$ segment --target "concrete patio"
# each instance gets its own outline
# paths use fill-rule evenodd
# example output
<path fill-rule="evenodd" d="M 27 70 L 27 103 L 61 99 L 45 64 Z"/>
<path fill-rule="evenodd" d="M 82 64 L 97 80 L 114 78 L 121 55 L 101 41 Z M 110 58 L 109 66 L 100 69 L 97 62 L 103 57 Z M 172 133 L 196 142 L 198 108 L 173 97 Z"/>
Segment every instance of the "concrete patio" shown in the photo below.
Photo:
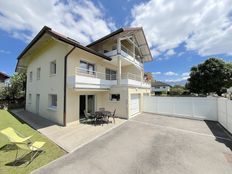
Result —
<path fill-rule="evenodd" d="M 145 113 L 137 116 L 86 145 L 67 155 L 33 172 L 33 174 L 67 173 L 72 174 L 76 173 L 83 174 L 104 174 L 102 173 L 119 174 L 123 173 L 130 174 L 140 173 L 151 174 L 162 174 L 167 173 L 178 174 L 182 173 L 195 174 L 199 173 L 222 174 L 231 174 L 232 168 L 232 142 L 231 135 L 226 132 L 217 122 L 208 122 L 186 119 L 176 118 L 150 114 Z"/>
<path fill-rule="evenodd" d="M 79 124 L 77 123 L 68 125 L 67 127 L 60 126 L 54 123 L 35 114 L 26 111 L 21 109 L 17 110 L 12 110 L 11 112 L 19 118 L 30 125 L 32 127 L 37 130 L 50 139 L 66 151 L 71 152 L 98 137 L 104 134 L 114 128 L 125 122 L 126 120 L 116 118 L 115 120 L 115 124 L 111 123 L 102 125 L 95 125 L 97 126 L 86 124 Z"/>

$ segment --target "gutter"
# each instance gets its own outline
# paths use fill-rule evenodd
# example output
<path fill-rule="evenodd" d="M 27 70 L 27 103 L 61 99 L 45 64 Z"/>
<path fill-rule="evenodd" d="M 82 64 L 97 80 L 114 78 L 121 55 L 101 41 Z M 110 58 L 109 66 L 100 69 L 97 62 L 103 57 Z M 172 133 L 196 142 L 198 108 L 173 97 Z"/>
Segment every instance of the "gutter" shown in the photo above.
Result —
<path fill-rule="evenodd" d="M 69 55 L 73 52 L 76 47 L 75 45 L 65 56 L 64 59 L 64 94 L 63 98 L 64 96 L 63 101 L 64 102 L 63 109 L 63 126 L 65 127 L 67 123 L 66 122 L 66 98 L 67 84 L 66 85 L 67 81 L 67 59 Z"/>

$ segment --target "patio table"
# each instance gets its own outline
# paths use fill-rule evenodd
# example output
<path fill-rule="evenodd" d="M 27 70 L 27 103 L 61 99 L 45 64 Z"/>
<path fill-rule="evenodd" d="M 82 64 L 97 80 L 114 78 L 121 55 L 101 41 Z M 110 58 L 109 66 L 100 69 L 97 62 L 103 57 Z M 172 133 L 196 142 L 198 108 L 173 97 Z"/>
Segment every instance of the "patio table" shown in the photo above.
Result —
<path fill-rule="evenodd" d="M 109 121 L 109 117 L 110 117 L 112 113 L 109 111 L 95 111 L 94 114 L 97 120 L 98 119 L 102 119 L 100 118 L 104 119 L 107 119 L 107 124 Z"/>

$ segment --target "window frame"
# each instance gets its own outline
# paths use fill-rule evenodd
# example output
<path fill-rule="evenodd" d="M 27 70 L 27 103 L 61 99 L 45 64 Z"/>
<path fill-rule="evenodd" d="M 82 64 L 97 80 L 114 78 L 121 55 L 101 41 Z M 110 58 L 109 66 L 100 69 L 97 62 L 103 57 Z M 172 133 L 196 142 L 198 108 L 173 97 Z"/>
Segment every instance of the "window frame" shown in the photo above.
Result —
<path fill-rule="evenodd" d="M 29 82 L 32 82 L 33 80 L 33 72 L 31 70 L 29 73 Z"/>
<path fill-rule="evenodd" d="M 120 100 L 120 94 L 116 93 L 118 94 L 110 94 L 110 98 L 109 96 L 110 101 L 119 102 Z M 113 96 L 114 96 L 114 97 L 113 98 Z"/>
<path fill-rule="evenodd" d="M 81 70 L 82 73 L 90 74 L 91 75 L 95 75 L 95 71 L 96 67 L 94 63 L 90 63 L 90 62 L 84 60 L 80 60 L 80 66 L 79 66 Z M 81 65 L 82 64 L 86 64 L 86 68 L 82 68 Z M 92 71 L 91 69 L 90 71 L 90 67 L 93 67 Z"/>
<path fill-rule="evenodd" d="M 117 80 L 117 71 L 113 69 L 107 68 L 105 70 L 105 79 L 107 80 Z M 115 78 L 112 78 L 113 73 L 111 72 L 115 72 Z M 109 72 L 110 73 L 107 73 L 107 69 Z M 108 78 L 109 75 L 109 79 Z"/>
<path fill-rule="evenodd" d="M 32 94 L 30 92 L 28 95 L 28 104 L 31 104 L 32 100 Z"/>
<path fill-rule="evenodd" d="M 56 60 L 54 60 L 50 62 L 50 75 L 56 75 L 57 74 L 57 63 L 56 63 Z M 53 67 L 54 64 L 54 67 Z M 54 67 L 55 67 L 55 68 Z M 54 69 L 53 68 L 54 68 Z M 54 71 L 54 72 L 53 71 Z"/>
<path fill-rule="evenodd" d="M 48 99 L 48 108 L 52 110 L 56 110 L 58 105 L 57 100 L 58 102 L 58 99 L 57 94 L 49 94 Z M 56 105 L 54 105 L 53 97 L 56 97 L 56 102 L 55 100 Z"/>
<path fill-rule="evenodd" d="M 36 79 L 39 80 L 41 79 L 41 67 L 39 67 L 37 68 Z"/>

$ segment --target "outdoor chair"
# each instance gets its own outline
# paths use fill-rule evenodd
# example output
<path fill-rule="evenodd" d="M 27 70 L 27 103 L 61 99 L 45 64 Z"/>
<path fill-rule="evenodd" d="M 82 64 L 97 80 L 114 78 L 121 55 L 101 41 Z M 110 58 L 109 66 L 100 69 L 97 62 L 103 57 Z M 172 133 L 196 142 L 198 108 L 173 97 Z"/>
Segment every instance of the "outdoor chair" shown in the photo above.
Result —
<path fill-rule="evenodd" d="M 14 143 L 17 147 L 17 149 L 15 159 L 13 164 L 14 166 L 18 163 L 16 162 L 23 163 L 27 166 L 28 165 L 35 159 L 38 154 L 45 152 L 42 148 L 44 146 L 45 142 L 36 141 L 32 143 L 18 142 L 14 142 Z M 25 153 L 20 157 L 18 157 L 19 152 L 20 148 L 21 150 L 30 151 L 29 155 L 25 155 Z M 26 156 L 30 156 L 29 159 L 26 159 Z"/>
<path fill-rule="evenodd" d="M 33 160 L 40 152 L 44 152 L 41 148 L 44 146 L 45 142 L 42 142 L 38 141 L 32 142 L 31 139 L 32 136 L 25 137 L 21 134 L 12 128 L 10 127 L 9 127 L 0 131 L 1 133 L 7 137 L 11 144 L 15 145 L 17 147 L 16 156 L 13 164 L 15 167 L 16 162 L 26 156 L 24 155 L 21 156 L 23 157 L 18 158 L 18 153 L 19 149 L 27 150 L 32 152 L 33 153 L 28 161 L 27 159 L 26 161 L 26 165 L 30 164 Z M 20 162 L 22 162 L 21 160 Z"/>
<path fill-rule="evenodd" d="M 114 123 L 115 125 L 115 117 L 116 109 L 115 109 L 111 117 L 113 118 Z"/>
<path fill-rule="evenodd" d="M 10 142 L 24 142 L 28 141 L 26 142 L 31 142 L 31 140 L 30 140 L 32 136 L 30 136 L 26 137 L 21 134 L 12 128 L 11 127 L 7 127 L 9 128 L 6 128 L 0 131 L 1 133 L 7 137 Z"/>
<path fill-rule="evenodd" d="M 91 120 L 95 119 L 95 116 L 90 113 L 87 113 L 85 109 L 84 112 L 84 114 L 86 119 L 89 120 L 90 119 Z"/>

